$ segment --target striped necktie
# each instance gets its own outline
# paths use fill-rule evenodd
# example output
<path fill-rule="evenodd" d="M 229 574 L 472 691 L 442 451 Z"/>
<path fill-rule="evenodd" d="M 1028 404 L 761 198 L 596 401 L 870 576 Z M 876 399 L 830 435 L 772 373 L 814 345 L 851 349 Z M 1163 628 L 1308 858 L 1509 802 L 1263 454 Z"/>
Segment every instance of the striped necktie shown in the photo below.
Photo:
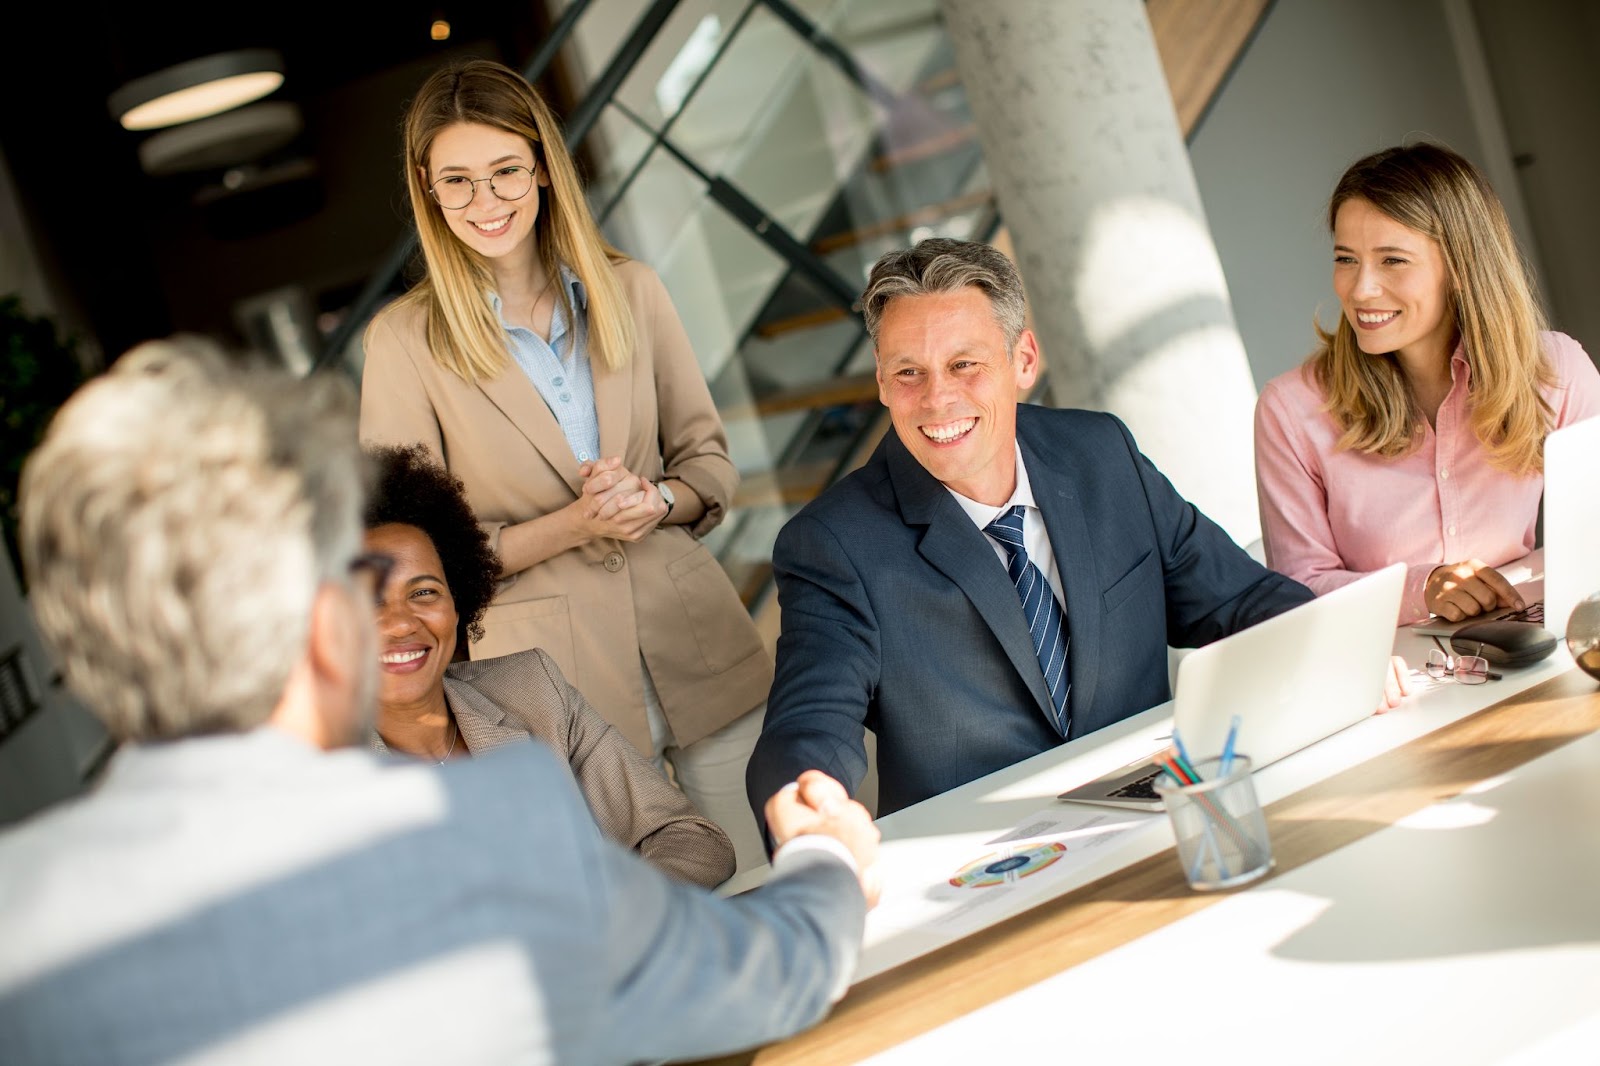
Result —
<path fill-rule="evenodd" d="M 1070 684 L 1067 667 L 1067 655 L 1070 639 L 1064 616 L 1051 591 L 1044 574 L 1029 559 L 1024 546 L 1024 505 L 1015 505 L 985 526 L 984 532 L 1001 545 L 1009 557 L 1008 573 L 1021 601 L 1024 615 L 1052 704 L 1054 716 L 1053 723 L 1062 737 L 1067 737 L 1070 722 L 1067 707 Z"/>

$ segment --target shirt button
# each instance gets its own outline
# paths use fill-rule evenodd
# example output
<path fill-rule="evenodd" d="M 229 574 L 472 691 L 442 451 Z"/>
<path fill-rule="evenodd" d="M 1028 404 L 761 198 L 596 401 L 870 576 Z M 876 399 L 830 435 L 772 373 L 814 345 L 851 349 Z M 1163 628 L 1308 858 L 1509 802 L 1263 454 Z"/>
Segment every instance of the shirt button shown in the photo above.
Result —
<path fill-rule="evenodd" d="M 579 462 L 586 462 L 590 461 L 590 455 L 585 451 L 581 451 L 578 455 Z"/>
<path fill-rule="evenodd" d="M 620 571 L 623 567 L 625 562 L 623 555 L 619 552 L 614 551 L 607 554 L 603 564 L 606 570 L 613 573 Z"/>
<path fill-rule="evenodd" d="M 560 394 L 559 399 L 563 402 L 570 402 L 571 398 L 570 393 L 564 393 L 566 392 Z"/>
<path fill-rule="evenodd" d="M 1447 534 L 1450 536 L 1455 536 L 1457 532 L 1457 527 L 1454 525 L 1452 525 L 1447 528 Z"/>
<path fill-rule="evenodd" d="M 564 385 L 564 378 L 559 376 L 552 379 L 552 384 L 558 387 Z"/>
<path fill-rule="evenodd" d="M 1440 469 L 1439 476 L 1441 480 L 1448 480 L 1450 474 L 1448 469 Z"/>

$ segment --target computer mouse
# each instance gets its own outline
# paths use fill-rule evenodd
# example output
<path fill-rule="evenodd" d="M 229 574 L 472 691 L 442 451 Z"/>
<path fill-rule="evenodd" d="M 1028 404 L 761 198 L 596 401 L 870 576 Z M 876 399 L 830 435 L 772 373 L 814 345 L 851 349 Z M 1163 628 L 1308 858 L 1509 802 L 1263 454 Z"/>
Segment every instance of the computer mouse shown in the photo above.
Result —
<path fill-rule="evenodd" d="M 1558 638 L 1537 624 L 1528 622 L 1496 620 L 1469 624 L 1456 631 L 1450 638 L 1451 649 L 1458 655 L 1480 655 L 1492 665 L 1513 668 L 1530 665 L 1547 657 L 1558 645 Z"/>

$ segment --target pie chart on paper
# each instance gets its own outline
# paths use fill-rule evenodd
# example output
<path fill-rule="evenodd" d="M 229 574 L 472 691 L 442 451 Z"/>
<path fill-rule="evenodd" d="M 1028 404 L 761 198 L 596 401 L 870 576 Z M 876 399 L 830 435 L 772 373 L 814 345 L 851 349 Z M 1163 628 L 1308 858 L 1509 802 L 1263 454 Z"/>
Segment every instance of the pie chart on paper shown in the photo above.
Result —
<path fill-rule="evenodd" d="M 1005 849 L 985 855 L 962 867 L 949 881 L 952 886 L 960 888 L 979 888 L 1013 884 L 1046 868 L 1060 859 L 1067 851 L 1066 845 L 1058 841 Z"/>

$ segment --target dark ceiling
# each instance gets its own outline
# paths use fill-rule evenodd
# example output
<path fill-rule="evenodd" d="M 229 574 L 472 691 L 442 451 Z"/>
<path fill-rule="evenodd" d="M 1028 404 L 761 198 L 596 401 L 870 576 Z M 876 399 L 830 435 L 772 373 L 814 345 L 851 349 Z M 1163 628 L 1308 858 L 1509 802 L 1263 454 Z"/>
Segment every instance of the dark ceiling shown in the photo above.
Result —
<path fill-rule="evenodd" d="M 399 124 L 404 103 L 430 69 L 452 56 L 487 55 L 518 66 L 532 53 L 547 22 L 541 4 L 436 4 L 403 0 L 367 5 L 289 0 L 247 5 L 178 3 L 155 5 L 35 0 L 9 9 L 0 32 L 0 143 L 51 286 L 70 325 L 88 333 L 109 358 L 147 337 L 188 329 L 238 338 L 235 309 L 241 299 L 288 284 L 304 287 L 321 312 L 335 308 L 372 270 L 404 229 L 398 174 Z M 223 169 L 153 179 L 141 171 L 136 153 L 143 135 L 122 130 L 107 110 L 106 96 L 125 81 L 175 63 L 236 48 L 275 48 L 285 56 L 285 84 L 271 99 L 298 104 L 306 128 L 294 142 L 226 176 Z M 435 43 L 428 30 L 438 17 L 451 22 L 450 40 Z"/>

